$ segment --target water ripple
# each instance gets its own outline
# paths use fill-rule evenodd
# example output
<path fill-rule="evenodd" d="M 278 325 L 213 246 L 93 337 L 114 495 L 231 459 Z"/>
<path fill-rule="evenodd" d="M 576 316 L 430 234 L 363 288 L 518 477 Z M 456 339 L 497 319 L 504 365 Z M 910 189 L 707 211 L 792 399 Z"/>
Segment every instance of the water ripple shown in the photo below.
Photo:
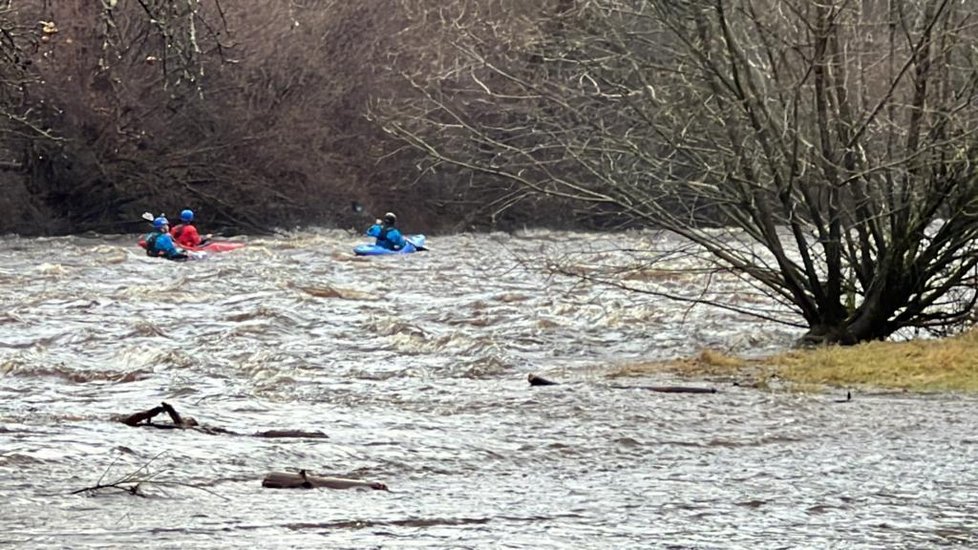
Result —
<path fill-rule="evenodd" d="M 542 267 L 556 262 L 585 274 L 618 272 L 630 283 L 668 292 L 735 293 L 743 304 L 765 305 L 733 278 L 715 277 L 708 288 L 688 271 L 690 258 L 666 254 L 678 244 L 667 235 L 653 232 L 602 235 L 533 232 L 431 238 L 432 252 L 392 258 L 355 258 L 349 251 L 361 239 L 345 232 L 309 230 L 249 241 L 249 247 L 207 261 L 178 264 L 149 259 L 124 238 L 0 239 L 0 496 L 7 505 L 0 521 L 6 543 L 26 547 L 184 547 L 835 548 L 913 548 L 976 544 L 975 407 L 972 397 L 858 393 L 841 408 L 819 395 L 762 392 L 715 381 L 718 394 L 665 394 L 614 387 L 603 375 L 611 365 L 694 354 L 704 348 L 757 353 L 786 345 L 797 332 L 724 312 L 690 308 L 546 272 Z M 300 470 L 383 481 L 392 491 L 265 491 L 260 481 L 267 472 Z M 124 426 L 117 418 L 156 406 L 163 400 L 211 430 L 165 430 Z M 120 492 L 87 498 L 69 492 L 143 468 L 159 485 L 144 499 Z M 265 438 L 256 433 L 293 430 L 324 433 L 328 438 Z M 528 387 L 528 372 L 561 381 L 560 386 Z M 683 383 L 665 376 L 627 382 L 635 386 Z M 649 251 L 664 259 L 652 263 L 620 250 Z"/>

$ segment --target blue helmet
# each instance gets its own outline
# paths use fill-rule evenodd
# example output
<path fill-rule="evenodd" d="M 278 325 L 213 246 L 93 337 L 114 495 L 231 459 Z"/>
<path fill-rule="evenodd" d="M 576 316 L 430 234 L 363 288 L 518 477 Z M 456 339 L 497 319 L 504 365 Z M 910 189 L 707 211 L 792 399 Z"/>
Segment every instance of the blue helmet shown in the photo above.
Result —
<path fill-rule="evenodd" d="M 190 222 L 194 219 L 194 215 L 193 211 L 189 209 L 185 209 L 180 213 L 180 217 L 181 221 L 186 222 L 184 223 Z"/>
<path fill-rule="evenodd" d="M 165 226 L 170 225 L 166 217 L 161 216 L 153 219 L 153 225 L 155 229 L 161 230 Z"/>

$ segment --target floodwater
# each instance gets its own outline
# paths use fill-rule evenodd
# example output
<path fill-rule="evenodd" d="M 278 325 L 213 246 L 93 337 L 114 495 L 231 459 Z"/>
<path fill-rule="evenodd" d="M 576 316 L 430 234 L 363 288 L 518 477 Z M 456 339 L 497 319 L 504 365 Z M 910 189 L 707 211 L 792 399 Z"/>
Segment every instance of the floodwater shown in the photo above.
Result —
<path fill-rule="evenodd" d="M 809 394 L 749 389 L 724 379 L 680 381 L 663 377 L 609 379 L 609 371 L 644 360 L 685 356 L 706 348 L 748 355 L 785 348 L 799 330 L 555 274 L 543 267 L 559 261 L 582 273 L 628 261 L 628 250 L 668 250 L 678 244 L 653 232 L 597 235 L 548 232 L 434 237 L 429 252 L 393 257 L 355 258 L 349 250 L 362 239 L 342 231 L 310 231 L 248 241 L 249 247 L 184 265 L 145 257 L 129 237 L 0 238 L 0 547 L 37 548 L 901 548 L 978 545 L 978 403 L 969 397 L 855 393 L 849 403 L 834 403 L 841 393 Z M 696 297 L 733 292 L 744 308 L 764 305 L 737 281 L 677 275 L 664 268 L 687 260 L 661 255 L 659 264 L 623 277 L 644 288 Z M 391 491 L 264 489 L 260 481 L 269 471 L 299 471 L 385 482 Z M 163 401 L 221 433 L 128 427 L 113 418 L 152 408 Z M 717 388 L 716 394 L 664 394 L 620 387 L 678 383 Z M 129 476 L 142 480 L 138 495 L 112 490 L 72 492 Z M 288 429 L 325 432 L 329 439 L 254 437 L 255 432 Z M 562 382 L 557 386 L 529 387 L 530 372 Z"/>

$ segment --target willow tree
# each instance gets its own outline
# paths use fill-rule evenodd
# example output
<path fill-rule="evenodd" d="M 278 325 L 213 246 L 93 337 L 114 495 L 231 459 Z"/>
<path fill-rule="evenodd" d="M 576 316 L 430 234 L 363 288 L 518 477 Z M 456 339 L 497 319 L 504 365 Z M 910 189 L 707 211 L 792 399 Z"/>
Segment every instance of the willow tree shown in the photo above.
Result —
<path fill-rule="evenodd" d="M 971 276 L 978 258 L 972 242 L 978 231 L 978 96 L 978 21 L 968 4 L 946 0 L 604 0 L 547 2 L 535 19 L 519 19 L 520 33 L 505 18 L 481 23 L 464 16 L 472 1 L 455 0 L 455 14 L 442 11 L 440 37 L 452 53 L 435 76 L 406 72 L 418 93 L 411 101 L 377 104 L 387 131 L 424 152 L 435 164 L 452 165 L 533 191 L 617 210 L 631 220 L 674 231 L 702 247 L 719 267 L 742 275 L 803 318 L 809 341 L 847 343 L 886 338 L 904 327 L 950 326 L 971 314 L 975 300 Z M 717 226 L 735 229 L 754 246 L 733 247 Z"/>

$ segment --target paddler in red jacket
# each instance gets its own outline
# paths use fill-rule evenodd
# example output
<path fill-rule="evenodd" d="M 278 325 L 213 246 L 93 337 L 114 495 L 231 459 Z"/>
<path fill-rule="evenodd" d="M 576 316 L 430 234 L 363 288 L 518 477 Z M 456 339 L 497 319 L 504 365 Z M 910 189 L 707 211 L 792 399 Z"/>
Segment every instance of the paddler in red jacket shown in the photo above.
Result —
<path fill-rule="evenodd" d="M 193 211 L 189 209 L 184 209 L 180 215 L 181 223 L 175 226 L 171 229 L 170 234 L 179 246 L 190 248 L 198 247 L 211 238 L 211 234 L 205 235 L 202 239 L 193 223 L 194 215 Z"/>

